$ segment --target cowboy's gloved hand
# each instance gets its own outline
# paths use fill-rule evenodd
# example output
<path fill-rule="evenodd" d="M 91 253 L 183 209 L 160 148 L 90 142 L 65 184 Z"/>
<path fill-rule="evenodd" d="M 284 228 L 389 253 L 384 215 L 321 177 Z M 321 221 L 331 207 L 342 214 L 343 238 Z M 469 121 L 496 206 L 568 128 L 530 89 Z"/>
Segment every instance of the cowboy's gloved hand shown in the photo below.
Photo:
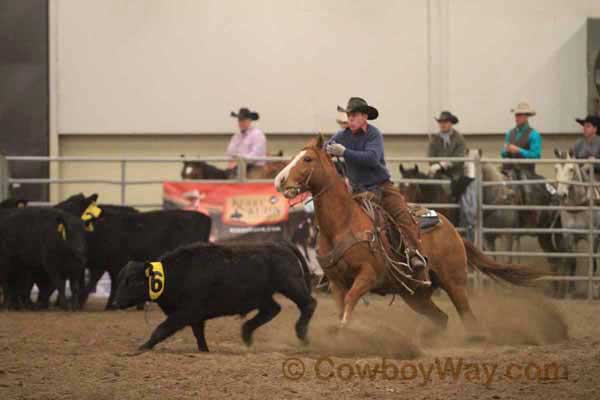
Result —
<path fill-rule="evenodd" d="M 443 169 L 441 165 L 439 163 L 435 163 L 430 166 L 428 173 L 429 176 L 433 176 L 437 173 Z"/>
<path fill-rule="evenodd" d="M 344 146 L 338 143 L 332 143 L 328 145 L 327 144 L 326 150 L 328 154 L 335 156 L 342 157 L 346 149 Z"/>

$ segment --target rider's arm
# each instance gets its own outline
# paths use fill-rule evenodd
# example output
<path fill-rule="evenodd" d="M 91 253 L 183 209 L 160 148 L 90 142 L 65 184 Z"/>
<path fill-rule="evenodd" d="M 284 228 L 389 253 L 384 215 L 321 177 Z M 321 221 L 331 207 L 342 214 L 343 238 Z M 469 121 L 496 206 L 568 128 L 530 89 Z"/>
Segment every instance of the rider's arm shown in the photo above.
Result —
<path fill-rule="evenodd" d="M 436 157 L 435 147 L 434 142 L 433 140 L 430 140 L 428 147 L 427 157 L 431 158 Z"/>
<path fill-rule="evenodd" d="M 336 142 L 338 138 L 342 135 L 343 131 L 344 130 L 340 131 L 339 131 L 333 135 L 330 139 L 325 142 L 323 146 L 323 148 L 324 150 L 327 146 L 328 145 L 333 142 Z"/>
<path fill-rule="evenodd" d="M 266 138 L 262 131 L 258 131 L 253 133 L 252 140 L 248 153 L 243 155 L 247 158 L 258 157 L 266 157 Z"/>
<path fill-rule="evenodd" d="M 457 142 L 456 147 L 453 152 L 451 156 L 454 157 L 465 157 L 466 151 L 466 145 L 464 139 L 465 138 L 460 137 L 460 138 Z M 449 168 L 455 164 L 459 165 L 463 165 L 463 162 L 458 161 L 460 162 L 446 162 L 446 167 L 444 168 Z"/>
<path fill-rule="evenodd" d="M 238 153 L 238 149 L 240 141 L 240 135 L 241 134 L 237 133 L 232 136 L 232 137 L 229 143 L 228 147 L 226 151 L 226 155 L 232 157 L 236 156 Z"/>
<path fill-rule="evenodd" d="M 510 130 L 506 132 L 504 142 L 505 146 L 503 146 L 501 153 L 501 157 L 505 159 L 508 155 L 508 153 L 505 148 L 508 143 L 509 145 L 510 141 Z"/>
<path fill-rule="evenodd" d="M 529 137 L 529 150 L 524 149 L 520 149 L 519 154 L 524 158 L 532 159 L 536 159 L 541 157 L 541 148 L 542 144 L 541 135 L 536 131 L 532 131 Z"/>
<path fill-rule="evenodd" d="M 366 143 L 364 151 L 346 149 L 343 155 L 345 159 L 355 163 L 370 167 L 375 167 L 379 164 L 379 160 L 381 159 L 384 152 L 383 149 L 383 140 L 381 135 L 373 134 L 368 138 L 368 142 Z"/>

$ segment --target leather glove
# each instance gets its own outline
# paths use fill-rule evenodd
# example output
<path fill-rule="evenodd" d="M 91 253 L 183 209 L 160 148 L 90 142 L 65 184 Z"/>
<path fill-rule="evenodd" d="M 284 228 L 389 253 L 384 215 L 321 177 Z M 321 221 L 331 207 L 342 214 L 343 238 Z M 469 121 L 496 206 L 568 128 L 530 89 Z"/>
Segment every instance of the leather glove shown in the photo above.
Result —
<path fill-rule="evenodd" d="M 328 145 L 327 144 L 326 150 L 328 154 L 335 156 L 342 157 L 346 149 L 344 146 L 338 143 L 332 143 Z"/>

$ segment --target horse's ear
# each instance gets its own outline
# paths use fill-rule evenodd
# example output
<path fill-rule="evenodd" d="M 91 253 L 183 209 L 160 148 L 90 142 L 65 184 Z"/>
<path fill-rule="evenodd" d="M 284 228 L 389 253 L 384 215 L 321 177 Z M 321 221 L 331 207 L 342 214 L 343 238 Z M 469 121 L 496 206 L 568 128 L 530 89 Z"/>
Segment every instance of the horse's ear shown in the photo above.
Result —
<path fill-rule="evenodd" d="M 557 158 L 561 158 L 561 156 L 560 151 L 556 148 L 554 148 L 554 153 Z"/>
<path fill-rule="evenodd" d="M 480 147 L 478 150 L 479 158 L 482 158 L 483 156 L 483 151 Z"/>
<path fill-rule="evenodd" d="M 417 164 L 415 162 L 415 166 L 414 170 L 415 168 L 415 173 L 417 173 L 418 175 L 419 171 L 419 168 Z"/>
<path fill-rule="evenodd" d="M 403 175 L 405 172 L 405 170 L 403 164 L 400 164 L 399 166 L 399 170 Z"/>
<path fill-rule="evenodd" d="M 318 149 L 322 149 L 323 147 L 324 142 L 324 138 L 322 134 L 320 133 L 319 133 L 316 138 L 315 145 Z"/>
<path fill-rule="evenodd" d="M 279 150 L 277 154 L 277 156 L 282 157 L 284 154 L 283 150 Z"/>

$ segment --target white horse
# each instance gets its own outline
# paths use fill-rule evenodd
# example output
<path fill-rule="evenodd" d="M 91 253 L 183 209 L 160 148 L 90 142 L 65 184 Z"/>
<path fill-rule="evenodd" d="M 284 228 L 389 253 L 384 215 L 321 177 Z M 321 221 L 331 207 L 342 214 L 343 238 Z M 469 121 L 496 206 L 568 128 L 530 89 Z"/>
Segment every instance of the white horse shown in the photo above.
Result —
<path fill-rule="evenodd" d="M 561 206 L 590 206 L 590 200 L 596 193 L 595 189 L 583 183 L 589 183 L 592 177 L 593 167 L 589 164 L 581 164 L 569 162 L 555 164 L 557 191 Z M 580 210 L 560 210 L 560 216 L 562 227 L 568 229 L 590 229 L 590 223 L 595 230 L 600 226 L 600 211 Z M 576 252 L 579 240 L 589 240 L 589 234 L 585 233 L 580 234 L 564 233 L 564 239 L 563 243 L 564 251 L 571 252 Z M 585 262 L 577 262 L 576 276 L 588 276 L 589 263 Z M 576 295 L 585 296 L 588 282 L 576 284 Z M 555 150 L 556 157 L 569 161 L 570 156 Z M 592 245 L 594 252 L 598 250 L 598 238 L 595 234 Z"/>

